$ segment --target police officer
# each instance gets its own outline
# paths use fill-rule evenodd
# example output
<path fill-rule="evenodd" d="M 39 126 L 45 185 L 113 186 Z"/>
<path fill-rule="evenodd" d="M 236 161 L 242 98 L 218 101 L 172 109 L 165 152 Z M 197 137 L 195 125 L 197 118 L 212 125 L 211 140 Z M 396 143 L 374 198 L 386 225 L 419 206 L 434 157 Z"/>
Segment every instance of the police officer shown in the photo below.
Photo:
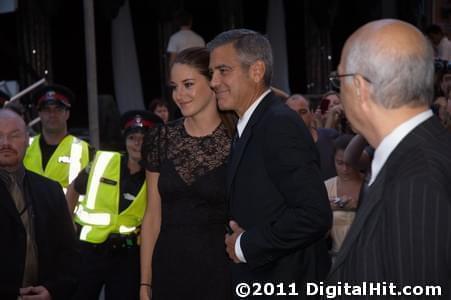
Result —
<path fill-rule="evenodd" d="M 89 162 L 89 153 L 92 150 L 86 142 L 72 135 L 68 134 L 67 125 L 67 120 L 69 119 L 71 103 L 74 99 L 73 93 L 65 87 L 58 85 L 48 85 L 38 90 L 34 95 L 35 103 L 41 120 L 42 128 L 42 133 L 30 139 L 30 145 L 27 150 L 24 160 L 25 167 L 29 170 L 59 182 L 65 192 L 67 187 L 83 168 L 85 168 Z"/>
<path fill-rule="evenodd" d="M 79 287 L 74 299 L 98 299 L 102 286 L 105 285 L 105 299 L 137 299 L 139 295 L 139 282 L 140 274 L 138 233 L 147 203 L 147 193 L 144 169 L 140 166 L 141 156 L 141 148 L 145 131 L 164 122 L 155 115 L 146 111 L 131 111 L 124 114 L 121 119 L 126 148 L 126 155 L 122 155 L 118 152 L 98 151 L 91 165 L 82 172 L 69 187 L 66 197 L 70 206 L 75 207 L 79 195 L 85 195 L 75 211 L 75 221 L 79 229 L 80 246 L 83 262 L 81 267 Z"/>

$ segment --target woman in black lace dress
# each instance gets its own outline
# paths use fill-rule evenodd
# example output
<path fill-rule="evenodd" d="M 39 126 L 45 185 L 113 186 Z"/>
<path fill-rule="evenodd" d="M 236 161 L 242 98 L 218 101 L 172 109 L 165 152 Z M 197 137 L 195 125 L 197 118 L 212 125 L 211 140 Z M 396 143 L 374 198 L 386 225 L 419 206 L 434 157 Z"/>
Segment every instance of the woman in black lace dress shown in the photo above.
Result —
<path fill-rule="evenodd" d="M 141 299 L 166 300 L 192 299 L 197 300 L 213 300 L 230 299 L 230 285 L 224 241 L 226 219 L 225 185 L 225 162 L 230 150 L 231 134 L 217 109 L 215 96 L 209 85 L 208 71 L 209 53 L 205 48 L 192 48 L 179 53 L 171 68 L 170 83 L 173 98 L 185 118 L 171 122 L 146 136 L 143 147 L 143 157 L 145 161 L 148 190 L 148 205 L 142 225 L 141 242 Z"/>

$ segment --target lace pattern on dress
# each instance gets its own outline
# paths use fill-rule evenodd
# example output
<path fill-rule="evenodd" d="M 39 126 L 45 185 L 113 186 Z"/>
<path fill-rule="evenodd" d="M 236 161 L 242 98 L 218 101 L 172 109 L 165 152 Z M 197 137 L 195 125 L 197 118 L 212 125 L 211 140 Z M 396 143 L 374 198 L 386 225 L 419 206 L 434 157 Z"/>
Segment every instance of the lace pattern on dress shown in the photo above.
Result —
<path fill-rule="evenodd" d="M 211 134 L 203 137 L 191 137 L 186 131 L 183 124 L 183 119 L 179 119 L 164 126 L 149 132 L 146 137 L 143 146 L 143 153 L 144 163 L 147 169 L 151 171 L 158 172 L 161 164 L 166 160 L 172 161 L 176 171 L 186 184 L 190 185 L 200 177 L 220 166 L 225 162 L 229 154 L 231 139 L 228 135 L 225 125 L 221 123 Z"/>

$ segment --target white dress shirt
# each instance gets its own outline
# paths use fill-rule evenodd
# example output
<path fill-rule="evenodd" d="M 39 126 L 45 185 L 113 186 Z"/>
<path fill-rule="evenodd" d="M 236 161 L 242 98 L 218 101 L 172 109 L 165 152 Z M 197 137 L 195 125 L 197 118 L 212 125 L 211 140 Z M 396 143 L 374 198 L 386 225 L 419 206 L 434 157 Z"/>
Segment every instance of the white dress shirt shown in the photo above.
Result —
<path fill-rule="evenodd" d="M 443 37 L 437 47 L 437 55 L 439 59 L 445 60 L 449 62 L 451 59 L 451 41 L 449 41 L 447 37 Z"/>
<path fill-rule="evenodd" d="M 265 96 L 271 92 L 271 91 L 272 90 L 268 89 L 248 108 L 241 118 L 239 118 L 237 125 L 237 129 L 238 137 L 241 137 L 242 133 L 243 133 L 245 128 L 253 113 L 257 107 L 261 102 Z M 240 243 L 242 232 L 238 237 L 235 243 L 235 253 L 239 260 L 242 262 L 246 263 L 246 260 L 243 254 L 240 244 Z"/>
<path fill-rule="evenodd" d="M 392 152 L 403 139 L 407 135 L 415 128 L 421 123 L 430 118 L 433 114 L 431 110 L 428 110 L 420 113 L 406 121 L 394 129 L 391 133 L 384 137 L 382 141 L 376 149 L 374 155 L 372 162 L 371 169 L 371 178 L 368 185 L 370 185 L 374 182 L 385 163 Z"/>
<path fill-rule="evenodd" d="M 238 135 L 240 138 L 245 128 L 253 113 L 257 107 L 263 99 L 270 91 L 272 90 L 268 89 L 248 108 L 241 118 L 240 117 L 237 123 L 237 129 Z"/>

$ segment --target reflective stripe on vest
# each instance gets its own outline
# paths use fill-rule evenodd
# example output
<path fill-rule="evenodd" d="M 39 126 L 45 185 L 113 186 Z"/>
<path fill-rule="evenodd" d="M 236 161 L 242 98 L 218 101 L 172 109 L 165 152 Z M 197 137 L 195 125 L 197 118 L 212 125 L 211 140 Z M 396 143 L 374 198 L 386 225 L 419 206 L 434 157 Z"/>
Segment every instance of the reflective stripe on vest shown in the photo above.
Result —
<path fill-rule="evenodd" d="M 113 152 L 100 152 L 96 159 L 92 178 L 90 181 L 91 183 L 86 197 L 87 199 L 86 207 L 90 209 L 94 209 L 101 177 L 104 173 L 107 166 L 115 153 Z"/>
<path fill-rule="evenodd" d="M 127 234 L 135 231 L 137 227 L 141 224 L 145 209 L 147 205 L 147 189 L 144 181 L 138 193 L 127 209 L 119 213 L 120 183 L 120 176 L 121 156 L 119 153 L 103 151 L 98 151 L 92 165 L 88 179 L 87 192 L 83 201 L 79 203 L 78 207 L 75 213 L 75 221 L 82 226 L 80 237 L 81 240 L 93 243 L 101 243 L 105 241 L 109 234 L 114 233 Z"/>
<path fill-rule="evenodd" d="M 136 228 L 135 226 L 131 227 L 126 226 L 122 225 L 119 228 L 119 233 L 120 233 L 124 234 L 133 232 Z"/>
<path fill-rule="evenodd" d="M 78 175 L 81 170 L 81 161 L 83 149 L 81 142 L 78 138 L 74 137 L 71 148 L 70 157 L 69 178 L 69 183 L 71 183 Z"/>
<path fill-rule="evenodd" d="M 92 229 L 94 227 L 87 225 L 86 225 L 82 227 L 80 234 L 80 240 L 86 240 L 86 239 L 88 235 Z"/>
<path fill-rule="evenodd" d="M 78 216 L 79 220 L 83 222 L 84 223 L 94 225 L 105 226 L 110 225 L 111 221 L 111 217 L 109 213 L 92 213 L 85 211 L 82 205 L 79 205 L 77 209 L 76 214 Z"/>

